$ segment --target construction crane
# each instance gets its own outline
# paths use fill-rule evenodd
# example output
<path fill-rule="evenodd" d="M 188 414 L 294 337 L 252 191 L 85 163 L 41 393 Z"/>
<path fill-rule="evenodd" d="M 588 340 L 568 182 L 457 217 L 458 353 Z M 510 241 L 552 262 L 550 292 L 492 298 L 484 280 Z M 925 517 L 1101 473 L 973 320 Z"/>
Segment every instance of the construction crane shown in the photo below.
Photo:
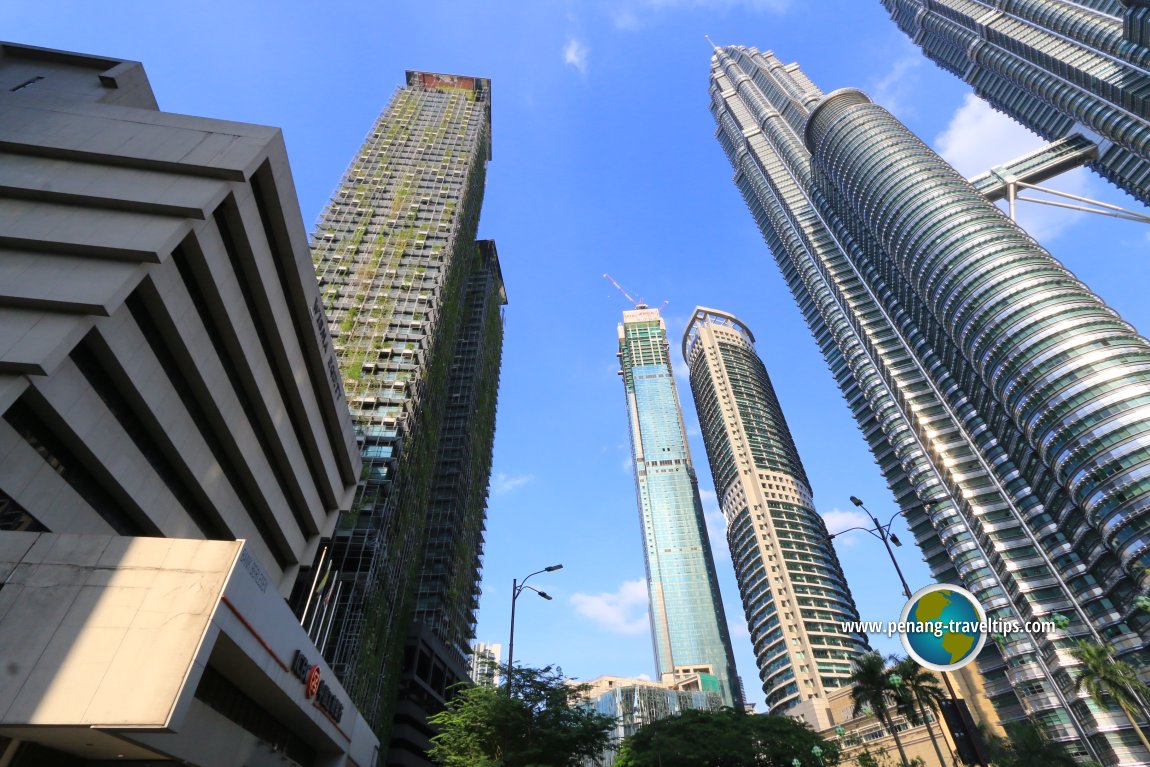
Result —
<path fill-rule="evenodd" d="M 641 297 L 637 302 L 616 280 L 614 280 L 609 274 L 605 273 L 602 276 L 613 284 L 616 289 L 633 305 L 636 310 L 650 308 Z M 660 312 L 669 302 L 668 298 L 659 308 Z"/>

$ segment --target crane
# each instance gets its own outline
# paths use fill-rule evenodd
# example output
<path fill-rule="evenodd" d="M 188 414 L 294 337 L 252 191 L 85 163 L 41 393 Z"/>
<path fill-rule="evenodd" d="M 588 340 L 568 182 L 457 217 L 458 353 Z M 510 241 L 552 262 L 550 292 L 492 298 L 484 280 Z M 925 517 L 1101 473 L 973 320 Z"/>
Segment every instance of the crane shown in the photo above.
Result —
<path fill-rule="evenodd" d="M 614 280 L 609 274 L 605 273 L 602 276 L 613 284 L 616 289 L 633 305 L 635 309 L 645 309 L 649 307 L 641 297 L 637 302 L 616 280 Z M 660 311 L 669 303 L 669 298 L 659 307 Z"/>

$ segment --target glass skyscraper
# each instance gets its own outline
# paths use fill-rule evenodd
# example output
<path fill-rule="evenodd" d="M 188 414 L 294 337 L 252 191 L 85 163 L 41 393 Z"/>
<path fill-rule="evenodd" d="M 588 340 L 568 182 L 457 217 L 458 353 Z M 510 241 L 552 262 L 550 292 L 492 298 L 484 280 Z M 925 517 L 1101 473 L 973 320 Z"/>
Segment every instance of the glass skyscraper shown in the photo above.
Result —
<path fill-rule="evenodd" d="M 842 623 L 859 621 L 858 613 L 821 516 L 815 511 L 809 482 L 764 364 L 755 351 L 753 333 L 731 313 L 697 307 L 684 333 L 683 354 L 690 370 L 690 381 L 715 487 L 726 522 L 730 549 L 767 704 L 772 712 L 785 710 L 804 700 L 826 699 L 827 690 L 847 685 L 854 657 L 869 650 L 864 635 L 844 633 Z"/>
<path fill-rule="evenodd" d="M 1097 157 L 1089 166 L 1148 205 L 1150 202 L 1150 5 L 1140 0 L 881 0 L 897 24 L 938 65 L 963 79 L 987 102 L 1049 140 L 1080 133 L 1098 143 Z"/>
<path fill-rule="evenodd" d="M 853 88 L 825 95 L 794 65 L 749 47 L 716 48 L 711 63 L 711 104 L 721 143 L 735 169 L 735 178 L 937 580 L 962 584 L 976 595 L 993 619 L 1029 621 L 1061 615 L 1067 628 L 1052 633 L 997 635 L 978 658 L 989 695 L 1005 722 L 1027 716 L 1078 753 L 1111 764 L 1146 760 L 1123 714 L 1100 708 L 1074 689 L 1075 661 L 1069 651 L 1078 639 L 1110 644 L 1135 665 L 1145 664 L 1150 615 L 1135 608 L 1150 560 L 1150 344 L 890 114 Z"/>
<path fill-rule="evenodd" d="M 658 310 L 639 305 L 635 310 L 625 311 L 618 329 L 620 372 L 625 386 L 648 585 L 651 626 L 657 670 L 661 682 L 671 682 L 693 674 L 714 679 L 725 705 L 742 707 L 742 699 L 695 473 L 690 455 L 671 363 L 665 326 Z"/>
<path fill-rule="evenodd" d="M 305 625 L 369 721 L 383 737 L 395 719 L 392 747 L 418 753 L 428 734 L 418 709 L 444 697 L 447 685 L 468 678 L 467 652 L 473 638 L 502 339 L 503 287 L 494 243 L 475 240 L 491 146 L 490 81 L 483 78 L 408 71 L 405 87 L 398 89 L 366 137 L 316 227 L 311 248 L 324 304 L 316 312 L 326 311 L 340 368 L 328 371 L 336 386 L 342 377 L 365 464 L 352 508 L 342 516 L 325 560 L 318 561 L 312 577 L 319 595 Z M 400 680 L 416 701 L 396 708 Z"/>

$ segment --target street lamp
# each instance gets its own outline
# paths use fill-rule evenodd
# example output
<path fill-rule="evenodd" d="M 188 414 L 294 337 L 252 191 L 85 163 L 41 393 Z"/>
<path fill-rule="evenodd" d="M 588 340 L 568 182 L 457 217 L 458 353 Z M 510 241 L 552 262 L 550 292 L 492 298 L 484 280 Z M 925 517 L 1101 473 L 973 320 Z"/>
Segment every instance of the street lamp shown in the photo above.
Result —
<path fill-rule="evenodd" d="M 527 580 L 535 575 L 545 572 L 553 572 L 563 568 L 563 564 L 556 564 L 530 574 L 521 580 L 513 579 L 513 584 L 511 608 L 510 631 L 507 668 L 507 681 L 506 685 L 508 697 L 512 694 L 513 656 L 515 625 L 515 614 L 516 600 L 525 588 L 533 591 L 546 600 L 552 600 L 551 596 L 544 592 L 526 584 Z"/>
<path fill-rule="evenodd" d="M 865 506 L 862 500 L 852 495 L 850 499 L 853 505 L 863 509 L 874 523 L 874 528 L 854 527 L 828 536 L 833 539 L 837 535 L 854 530 L 862 530 L 883 541 L 886 550 L 898 576 L 907 600 L 911 599 L 913 595 L 889 544 L 901 547 L 901 542 L 889 529 L 894 519 L 900 512 L 896 512 L 885 525 L 881 525 L 878 520 Z M 968 728 L 968 732 L 974 732 L 974 725 L 968 713 L 958 705 L 958 698 L 947 672 L 939 672 L 947 691 L 955 712 L 961 719 L 964 727 Z M 978 764 L 986 765 L 987 761 L 982 752 L 981 744 L 972 736 L 971 740 Z M 900 686 L 903 680 L 897 675 L 892 675 L 889 679 L 896 688 Z"/>
<path fill-rule="evenodd" d="M 820 746 L 816 745 L 812 746 L 811 751 L 812 755 L 816 758 L 817 761 L 820 766 L 825 765 L 821 757 L 823 752 Z"/>
<path fill-rule="evenodd" d="M 852 495 L 850 499 L 855 506 L 863 509 L 873 522 L 873 528 L 863 527 L 852 527 L 829 535 L 830 539 L 847 532 L 858 530 L 865 532 L 882 541 L 899 578 L 905 595 L 908 600 L 912 597 L 912 593 L 891 548 L 891 542 L 897 547 L 903 546 L 895 534 L 890 531 L 890 527 L 894 519 L 900 512 L 896 512 L 885 524 L 881 524 L 875 516 L 868 511 L 860 499 Z"/>
<path fill-rule="evenodd" d="M 792 767 L 802 767 L 802 763 L 800 759 L 796 756 L 792 761 Z"/>

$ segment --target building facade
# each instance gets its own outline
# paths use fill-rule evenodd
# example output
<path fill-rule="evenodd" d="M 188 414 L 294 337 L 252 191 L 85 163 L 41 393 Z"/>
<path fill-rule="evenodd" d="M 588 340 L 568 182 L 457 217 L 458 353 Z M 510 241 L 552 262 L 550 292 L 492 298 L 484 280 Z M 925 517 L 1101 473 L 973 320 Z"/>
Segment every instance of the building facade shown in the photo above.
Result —
<path fill-rule="evenodd" d="M 764 364 L 755 351 L 753 333 L 733 315 L 717 310 L 697 307 L 685 331 L 682 350 L 690 371 L 690 381 L 718 499 L 726 521 L 728 541 L 767 705 L 776 714 L 804 700 L 825 699 L 829 691 L 849 683 L 853 658 L 869 649 L 864 635 L 844 633 L 842 623 L 858 623 L 858 613 L 821 516 L 815 511 L 809 482 Z"/>
<path fill-rule="evenodd" d="M 583 767 L 613 767 L 618 749 L 623 741 L 647 725 L 659 720 L 679 715 L 687 710 L 718 711 L 725 705 L 724 695 L 719 691 L 718 679 L 708 675 L 688 675 L 674 682 L 662 683 L 636 678 L 601 676 L 586 682 L 585 706 L 594 711 L 615 718 L 609 746 L 596 758 L 585 760 Z"/>
<path fill-rule="evenodd" d="M 1050 141 L 1080 132 L 1098 145 L 1097 154 L 1090 167 L 1143 202 L 1150 205 L 1150 6 L 1141 0 L 1085 0 L 1071 3 L 1045 0 L 881 0 L 897 24 L 938 65 L 965 80 L 985 101 Z"/>
<path fill-rule="evenodd" d="M 742 707 L 742 699 L 716 573 L 672 369 L 665 326 L 658 310 L 639 305 L 634 311 L 625 311 L 618 329 L 620 372 L 624 382 L 648 585 L 652 637 L 659 681 L 668 682 L 705 673 L 717 677 L 725 705 Z"/>
<path fill-rule="evenodd" d="M 506 301 L 494 243 L 476 240 L 487 162 L 490 158 L 490 81 L 482 78 L 412 71 L 375 123 L 318 222 L 312 238 L 313 258 L 343 380 L 363 454 L 364 470 L 351 511 L 342 518 L 331 545 L 330 561 L 316 560 L 311 578 L 330 577 L 328 615 L 312 626 L 316 641 L 380 734 L 397 727 L 388 764 L 420 764 L 429 732 L 423 719 L 443 702 L 444 690 L 468 676 L 467 655 L 474 628 L 502 340 L 502 306 Z"/>
<path fill-rule="evenodd" d="M 1150 619 L 1134 605 L 1150 563 L 1150 344 L 887 112 L 853 88 L 823 95 L 798 68 L 753 48 L 723 47 L 712 58 L 711 98 L 719 139 L 735 169 L 735 178 L 937 580 L 965 585 L 995 619 L 1027 621 L 1061 614 L 1068 627 L 1050 634 L 1012 634 L 988 643 L 979 660 L 989 696 L 1005 722 L 1028 716 L 1078 753 L 1108 764 L 1143 764 L 1147 760 L 1123 715 L 1099 709 L 1074 690 L 1075 662 L 1069 651 L 1078 639 L 1110 644 L 1136 665 L 1144 665 Z"/>
<path fill-rule="evenodd" d="M 285 602 L 301 570 L 311 565 L 356 490 L 360 461 L 314 275 L 281 133 L 278 129 L 160 112 L 142 65 L 135 62 L 0 43 L 0 392 L 0 657 L 0 764 L 69 766 L 121 759 L 227 767 L 289 763 L 319 767 L 373 763 L 379 743 Z"/>

